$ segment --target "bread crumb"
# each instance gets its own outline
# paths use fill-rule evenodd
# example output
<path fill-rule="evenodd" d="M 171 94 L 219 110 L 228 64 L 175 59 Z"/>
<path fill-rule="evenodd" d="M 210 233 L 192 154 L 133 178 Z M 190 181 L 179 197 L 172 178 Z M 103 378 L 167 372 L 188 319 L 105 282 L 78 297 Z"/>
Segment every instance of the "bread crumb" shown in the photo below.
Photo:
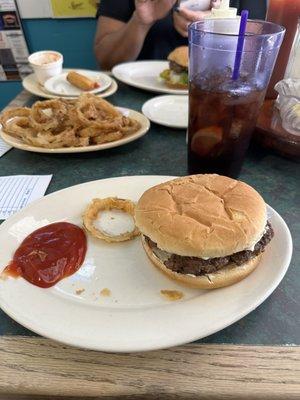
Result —
<path fill-rule="evenodd" d="M 101 296 L 107 297 L 111 296 L 111 291 L 107 288 L 105 288 L 101 290 L 100 293 Z"/>
<path fill-rule="evenodd" d="M 3 271 L 0 275 L 0 280 L 5 281 L 8 279 L 8 275 Z"/>
<path fill-rule="evenodd" d="M 183 292 L 175 290 L 161 290 L 160 292 L 162 296 L 164 296 L 167 300 L 172 301 L 176 301 L 182 299 L 184 296 Z"/>
<path fill-rule="evenodd" d="M 78 295 L 82 294 L 85 290 L 86 289 L 81 288 L 83 289 L 76 289 L 76 295 Z"/>

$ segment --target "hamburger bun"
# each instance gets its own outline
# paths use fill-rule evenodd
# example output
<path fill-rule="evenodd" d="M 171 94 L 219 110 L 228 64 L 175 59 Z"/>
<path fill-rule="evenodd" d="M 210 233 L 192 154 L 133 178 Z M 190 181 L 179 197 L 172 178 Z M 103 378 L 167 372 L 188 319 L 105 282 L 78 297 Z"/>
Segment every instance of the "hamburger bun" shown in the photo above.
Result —
<path fill-rule="evenodd" d="M 234 264 L 230 264 L 216 272 L 198 276 L 194 276 L 175 272 L 165 266 L 162 260 L 157 257 L 152 250 L 146 241 L 144 236 L 142 236 L 142 243 L 145 251 L 151 262 L 165 274 L 170 278 L 189 287 L 203 289 L 216 289 L 234 284 L 242 280 L 246 277 L 256 268 L 260 261 L 261 255 L 257 256 L 240 266 Z"/>
<path fill-rule="evenodd" d="M 224 257 L 253 247 L 263 235 L 267 221 L 266 204 L 260 195 L 251 187 L 245 183 L 226 177 L 212 174 L 182 177 L 161 184 L 151 188 L 144 193 L 137 204 L 135 212 L 135 221 L 142 234 L 148 237 L 157 244 L 158 248 L 167 252 L 181 256 L 208 258 Z"/>
<path fill-rule="evenodd" d="M 174 62 L 180 66 L 185 67 L 183 68 L 188 68 L 189 62 L 188 46 L 180 46 L 171 52 L 168 57 L 168 61 L 170 61 Z"/>

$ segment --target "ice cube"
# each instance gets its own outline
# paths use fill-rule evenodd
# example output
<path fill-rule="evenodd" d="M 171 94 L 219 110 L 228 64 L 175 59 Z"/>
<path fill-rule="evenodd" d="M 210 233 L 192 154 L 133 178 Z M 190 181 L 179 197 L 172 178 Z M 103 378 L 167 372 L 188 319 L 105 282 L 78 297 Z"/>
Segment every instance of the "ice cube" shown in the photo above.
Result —
<path fill-rule="evenodd" d="M 230 138 L 234 139 L 238 139 L 243 129 L 243 121 L 241 120 L 233 120 L 230 128 L 230 132 L 229 134 Z"/>

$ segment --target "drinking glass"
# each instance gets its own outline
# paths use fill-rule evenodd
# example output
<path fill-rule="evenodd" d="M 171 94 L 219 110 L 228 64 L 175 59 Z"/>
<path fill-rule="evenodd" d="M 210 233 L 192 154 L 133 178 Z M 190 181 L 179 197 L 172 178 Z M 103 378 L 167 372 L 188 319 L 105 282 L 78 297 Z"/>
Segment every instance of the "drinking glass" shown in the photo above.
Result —
<path fill-rule="evenodd" d="M 188 169 L 190 174 L 201 173 L 216 173 L 236 178 L 239 174 L 257 119 L 284 34 L 285 29 L 281 26 L 268 22 L 248 19 L 238 78 L 232 76 L 236 58 L 240 19 L 211 19 L 192 23 L 189 28 L 189 49 L 190 53 L 189 72 L 189 115 L 188 138 Z"/>

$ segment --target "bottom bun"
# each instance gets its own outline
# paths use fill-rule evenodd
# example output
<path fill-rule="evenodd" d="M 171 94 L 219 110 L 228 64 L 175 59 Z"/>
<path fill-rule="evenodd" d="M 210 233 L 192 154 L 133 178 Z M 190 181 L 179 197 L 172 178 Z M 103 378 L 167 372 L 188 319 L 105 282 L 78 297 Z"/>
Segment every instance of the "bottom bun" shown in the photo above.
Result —
<path fill-rule="evenodd" d="M 155 255 L 146 241 L 144 236 L 142 236 L 142 243 L 147 255 L 154 265 L 160 269 L 172 279 L 177 281 L 180 283 L 190 287 L 204 289 L 212 289 L 219 288 L 231 285 L 240 281 L 246 277 L 256 268 L 260 261 L 261 255 L 255 257 L 240 266 L 232 263 L 216 272 L 198 276 L 192 276 L 175 272 L 166 267 L 163 262 Z"/>
<path fill-rule="evenodd" d="M 179 89 L 186 90 L 188 89 L 188 85 L 186 85 L 178 83 L 174 83 L 174 84 L 169 81 L 165 81 L 166 86 L 172 89 Z"/>

